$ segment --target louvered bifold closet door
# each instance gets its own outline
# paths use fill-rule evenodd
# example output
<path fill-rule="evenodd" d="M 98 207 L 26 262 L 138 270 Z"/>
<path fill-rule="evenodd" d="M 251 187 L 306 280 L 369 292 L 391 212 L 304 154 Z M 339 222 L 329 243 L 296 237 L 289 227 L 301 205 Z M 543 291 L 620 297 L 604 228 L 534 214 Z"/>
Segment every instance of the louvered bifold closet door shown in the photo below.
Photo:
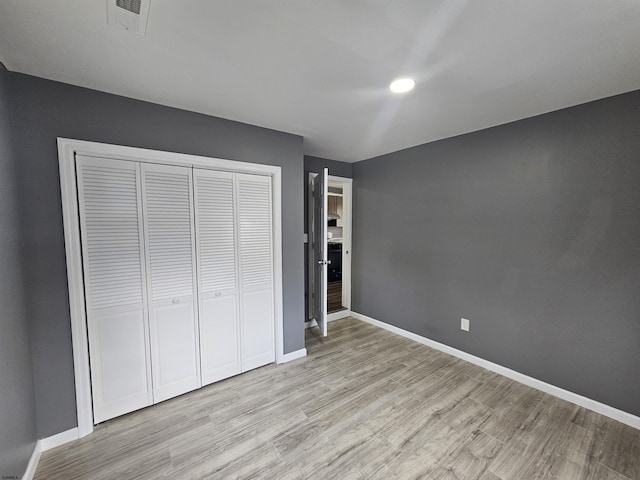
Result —
<path fill-rule="evenodd" d="M 145 274 L 140 178 L 138 163 L 99 158 L 78 156 L 76 160 L 83 263 L 86 303 L 94 420 L 97 423 L 152 404 L 147 322 Z"/>
<path fill-rule="evenodd" d="M 198 330 L 196 311 L 195 278 L 195 239 L 193 221 L 191 168 L 183 167 L 141 164 L 145 234 L 147 248 L 147 281 L 149 293 L 149 323 L 154 403 L 164 400 L 200 387 L 200 368 Z"/>
<path fill-rule="evenodd" d="M 202 384 L 208 384 L 241 373 L 240 340 L 240 329 L 238 312 L 239 304 L 236 253 L 236 238 L 234 192 L 234 173 L 194 169 L 196 228 L 198 259 L 198 293 L 200 301 L 200 329 Z"/>
<path fill-rule="evenodd" d="M 241 311 L 242 369 L 246 371 L 275 361 L 273 294 L 272 212 L 271 177 L 236 173 L 241 294 Z"/>

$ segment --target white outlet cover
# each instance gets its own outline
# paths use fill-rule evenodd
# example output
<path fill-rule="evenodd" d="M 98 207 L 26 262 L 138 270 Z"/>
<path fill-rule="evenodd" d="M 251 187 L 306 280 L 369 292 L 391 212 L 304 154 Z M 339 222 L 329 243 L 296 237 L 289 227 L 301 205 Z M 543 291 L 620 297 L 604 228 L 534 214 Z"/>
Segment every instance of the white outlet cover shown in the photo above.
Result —
<path fill-rule="evenodd" d="M 461 330 L 466 331 L 468 332 L 470 327 L 470 322 L 468 319 L 462 318 L 461 319 Z"/>

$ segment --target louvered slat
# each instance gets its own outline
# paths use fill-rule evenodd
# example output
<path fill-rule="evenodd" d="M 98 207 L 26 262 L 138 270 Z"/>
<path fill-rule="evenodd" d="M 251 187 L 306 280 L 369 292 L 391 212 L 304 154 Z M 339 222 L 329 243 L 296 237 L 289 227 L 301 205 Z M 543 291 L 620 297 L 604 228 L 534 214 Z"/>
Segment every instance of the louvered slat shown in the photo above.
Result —
<path fill-rule="evenodd" d="M 238 201 L 240 248 L 241 280 L 243 288 L 254 285 L 268 284 L 272 283 L 271 212 L 271 186 L 268 178 L 248 175 L 238 175 Z"/>
<path fill-rule="evenodd" d="M 138 209 L 138 194 L 137 171 L 134 164 L 116 164 L 112 167 L 79 162 L 78 170 L 83 227 L 83 234 L 86 244 L 85 268 L 88 279 L 88 301 L 90 309 L 101 309 L 143 302 L 143 277 L 140 244 L 140 219 Z"/>
<path fill-rule="evenodd" d="M 236 267 L 235 258 L 236 252 L 234 226 L 233 179 L 232 174 L 209 174 L 196 172 L 195 180 L 196 184 L 196 194 L 198 237 L 199 267 L 201 289 L 203 293 L 236 288 Z"/>
<path fill-rule="evenodd" d="M 145 167 L 143 171 L 145 208 L 150 279 L 150 294 L 153 301 L 174 297 L 193 295 L 193 277 L 191 200 L 189 170 L 185 168 L 169 172 L 152 170 Z"/>

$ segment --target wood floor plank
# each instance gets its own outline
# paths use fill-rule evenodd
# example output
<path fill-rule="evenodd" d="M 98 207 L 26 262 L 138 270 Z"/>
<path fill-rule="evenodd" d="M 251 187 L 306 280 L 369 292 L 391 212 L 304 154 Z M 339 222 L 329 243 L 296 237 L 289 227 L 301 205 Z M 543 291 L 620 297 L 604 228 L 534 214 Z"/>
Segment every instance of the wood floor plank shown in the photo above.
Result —
<path fill-rule="evenodd" d="M 43 453 L 35 476 L 36 480 L 178 479 L 379 480 L 405 479 L 458 480 L 640 480 L 640 432 L 622 424 L 443 353 L 352 318 L 329 323 L 329 337 L 318 336 L 317 328 L 306 330 L 308 356 L 281 366 L 269 365 L 101 424 L 88 437 Z"/>
<path fill-rule="evenodd" d="M 604 450 L 599 460 L 601 464 L 631 479 L 636 480 L 640 479 L 640 431 L 634 429 L 618 422 L 611 422 L 604 441 Z"/>
<path fill-rule="evenodd" d="M 558 446 L 574 412 L 577 407 L 564 401 L 546 395 L 541 403 L 537 405 L 533 412 L 496 458 L 490 467 L 490 471 L 501 478 L 515 478 L 519 474 L 526 478 L 544 478 Z"/>
<path fill-rule="evenodd" d="M 632 479 L 612 470 L 607 467 L 603 465 L 598 463 L 592 473 L 587 477 L 584 478 L 587 480 L 637 480 L 638 477 Z"/>
<path fill-rule="evenodd" d="M 540 403 L 544 397 L 544 393 L 522 385 L 521 394 L 518 398 L 518 402 L 509 404 L 505 407 L 494 409 L 495 413 L 479 428 L 483 431 L 505 443 L 509 441 L 521 428 L 531 414 L 532 409 Z M 477 398 L 473 393 L 472 398 Z M 513 402 L 510 398 L 509 402 Z"/>
<path fill-rule="evenodd" d="M 445 454 L 441 460 L 437 463 L 435 469 L 429 473 L 429 478 L 436 480 L 455 480 L 463 478 L 470 480 L 475 480 L 479 479 L 488 472 L 488 467 L 497 454 L 504 447 L 503 443 L 479 430 L 475 430 L 470 437 L 462 442 L 453 449 L 449 454 Z"/>

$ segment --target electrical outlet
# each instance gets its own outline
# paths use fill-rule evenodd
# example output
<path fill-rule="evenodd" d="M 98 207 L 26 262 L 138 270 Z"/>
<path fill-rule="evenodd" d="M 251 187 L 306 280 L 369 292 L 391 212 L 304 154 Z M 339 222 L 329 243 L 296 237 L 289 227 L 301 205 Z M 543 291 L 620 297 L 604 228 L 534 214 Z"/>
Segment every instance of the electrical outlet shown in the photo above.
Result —
<path fill-rule="evenodd" d="M 461 319 L 461 330 L 466 331 L 468 332 L 470 327 L 470 322 L 468 319 L 462 318 Z"/>

